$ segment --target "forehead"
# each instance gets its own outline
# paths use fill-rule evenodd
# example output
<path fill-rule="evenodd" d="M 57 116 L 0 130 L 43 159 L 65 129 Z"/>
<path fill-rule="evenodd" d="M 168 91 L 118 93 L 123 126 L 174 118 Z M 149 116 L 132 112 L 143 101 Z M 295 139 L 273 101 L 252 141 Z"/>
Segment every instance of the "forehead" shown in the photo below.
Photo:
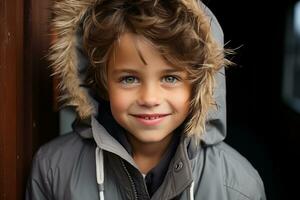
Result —
<path fill-rule="evenodd" d="M 109 66 L 115 68 L 132 65 L 133 66 L 161 66 L 161 67 L 165 66 L 171 68 L 175 68 L 178 70 L 184 70 L 176 65 L 172 64 L 165 59 L 157 48 L 148 40 L 143 36 L 131 33 L 123 33 L 115 43 L 114 46 L 113 51 L 109 59 Z"/>
<path fill-rule="evenodd" d="M 113 51 L 115 62 L 137 61 L 144 63 L 142 64 L 147 64 L 144 57 L 143 58 L 143 54 L 153 51 L 154 50 L 149 47 L 151 45 L 147 43 L 146 39 L 141 36 L 135 34 L 129 33 L 123 33 L 118 39 L 115 44 L 114 47 L 114 53 Z"/>

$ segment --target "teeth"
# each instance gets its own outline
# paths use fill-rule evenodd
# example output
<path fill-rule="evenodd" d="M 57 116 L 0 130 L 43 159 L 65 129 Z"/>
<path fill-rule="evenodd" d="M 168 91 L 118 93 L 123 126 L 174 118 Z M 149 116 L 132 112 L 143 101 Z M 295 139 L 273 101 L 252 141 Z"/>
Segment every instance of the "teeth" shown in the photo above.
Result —
<path fill-rule="evenodd" d="M 160 117 L 144 117 L 145 120 L 153 120 L 158 118 Z"/>

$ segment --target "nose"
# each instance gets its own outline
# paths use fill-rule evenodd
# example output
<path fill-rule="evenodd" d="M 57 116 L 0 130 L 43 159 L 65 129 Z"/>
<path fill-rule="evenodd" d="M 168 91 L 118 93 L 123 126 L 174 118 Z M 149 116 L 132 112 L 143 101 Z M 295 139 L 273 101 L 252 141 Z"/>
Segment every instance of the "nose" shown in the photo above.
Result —
<path fill-rule="evenodd" d="M 138 105 L 145 107 L 154 107 L 160 105 L 161 101 L 161 92 L 159 87 L 154 84 L 148 84 L 143 87 L 140 88 L 138 100 L 137 101 Z"/>

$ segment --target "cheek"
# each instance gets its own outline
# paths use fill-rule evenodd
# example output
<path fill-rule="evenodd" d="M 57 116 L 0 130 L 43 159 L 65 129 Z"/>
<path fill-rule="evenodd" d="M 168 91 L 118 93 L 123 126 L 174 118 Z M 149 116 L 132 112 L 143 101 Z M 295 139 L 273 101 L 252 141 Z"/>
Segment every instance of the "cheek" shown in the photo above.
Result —
<path fill-rule="evenodd" d="M 109 99 L 111 107 L 111 112 L 112 110 L 113 114 L 118 114 L 118 113 L 126 111 L 129 107 L 131 103 L 131 100 L 129 99 L 129 95 L 121 90 L 120 90 L 113 88 L 109 88 Z"/>
<path fill-rule="evenodd" d="M 190 94 L 189 90 L 178 90 L 178 91 L 174 93 L 169 95 L 169 101 L 173 106 L 173 107 L 177 112 L 183 114 L 181 115 L 185 115 L 187 114 L 189 110 L 190 98 Z"/>
<path fill-rule="evenodd" d="M 179 96 L 175 99 L 177 99 L 176 104 L 177 108 L 182 112 L 184 113 L 188 112 L 190 103 L 190 99 L 189 96 L 185 95 L 187 96 L 181 95 L 183 96 Z"/>

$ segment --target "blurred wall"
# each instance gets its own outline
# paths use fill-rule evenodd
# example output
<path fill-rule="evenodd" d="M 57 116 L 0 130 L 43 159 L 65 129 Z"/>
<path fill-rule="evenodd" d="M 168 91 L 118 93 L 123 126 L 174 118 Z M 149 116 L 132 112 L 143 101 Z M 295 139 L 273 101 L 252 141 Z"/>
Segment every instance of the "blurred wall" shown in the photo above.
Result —
<path fill-rule="evenodd" d="M 237 65 L 230 68 L 226 71 L 227 77 L 227 97 L 228 119 L 228 136 L 226 141 L 243 154 L 258 170 L 264 181 L 268 199 L 294 199 L 298 190 L 294 182 L 299 176 L 299 164 L 296 164 L 300 154 L 298 149 L 300 124 L 300 115 L 285 102 L 282 97 L 282 79 L 285 66 L 284 63 L 286 35 L 287 18 L 297 0 L 277 1 L 261 1 L 259 2 L 247 0 L 240 1 L 236 0 L 216 1 L 218 0 L 203 0 L 216 15 L 224 31 L 225 37 L 226 47 L 236 49 L 236 54 L 231 58 Z"/>

